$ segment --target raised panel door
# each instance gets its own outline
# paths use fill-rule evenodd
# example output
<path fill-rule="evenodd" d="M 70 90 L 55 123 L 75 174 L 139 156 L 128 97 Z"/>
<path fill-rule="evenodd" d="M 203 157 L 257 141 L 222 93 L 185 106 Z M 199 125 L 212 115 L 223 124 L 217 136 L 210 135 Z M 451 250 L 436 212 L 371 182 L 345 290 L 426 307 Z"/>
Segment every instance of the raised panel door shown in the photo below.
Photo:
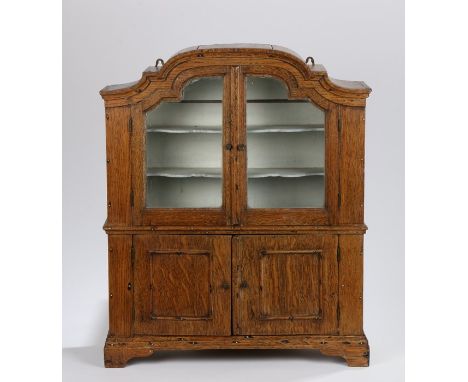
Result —
<path fill-rule="evenodd" d="M 181 335 L 229 335 L 231 326 L 231 294 L 230 290 L 231 266 L 231 236 L 169 235 L 137 235 L 134 240 L 135 250 L 135 316 L 134 331 L 138 334 Z"/>
<path fill-rule="evenodd" d="M 295 235 L 287 236 L 264 235 L 260 236 L 239 236 L 234 239 L 234 259 L 236 298 L 234 302 L 234 328 L 236 334 L 249 335 L 270 334 L 333 334 L 338 330 L 337 315 L 338 284 L 337 237 L 332 235 Z"/>

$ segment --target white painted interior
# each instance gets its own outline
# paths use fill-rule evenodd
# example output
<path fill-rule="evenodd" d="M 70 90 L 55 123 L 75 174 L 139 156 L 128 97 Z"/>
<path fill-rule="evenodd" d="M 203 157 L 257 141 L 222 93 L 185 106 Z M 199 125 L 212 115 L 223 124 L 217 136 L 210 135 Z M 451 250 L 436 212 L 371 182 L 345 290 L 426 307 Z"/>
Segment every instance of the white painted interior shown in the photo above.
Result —
<path fill-rule="evenodd" d="M 211 208 L 220 207 L 222 203 L 222 183 L 221 178 L 195 177 L 173 177 L 155 176 L 147 178 L 147 199 L 146 203 L 148 208 Z"/>
<path fill-rule="evenodd" d="M 251 208 L 322 207 L 324 202 L 324 112 L 310 102 L 288 102 L 288 90 L 283 82 L 273 77 L 248 76 L 246 80 L 247 99 L 256 101 L 247 105 L 248 153 L 248 200 Z M 146 163 L 147 169 L 147 207 L 156 208 L 212 207 L 219 206 L 222 193 L 221 182 L 210 178 L 222 178 L 222 103 L 212 102 L 221 99 L 223 82 L 221 76 L 194 79 L 184 88 L 183 102 L 163 102 L 147 113 Z M 253 180 L 266 177 L 271 179 Z M 305 179 L 289 179 L 301 177 Z M 271 103 L 265 100 L 276 101 Z"/>
<path fill-rule="evenodd" d="M 319 208 L 324 206 L 324 176 L 305 176 L 291 178 L 279 177 L 253 178 L 248 180 L 248 206 L 252 208 Z"/>

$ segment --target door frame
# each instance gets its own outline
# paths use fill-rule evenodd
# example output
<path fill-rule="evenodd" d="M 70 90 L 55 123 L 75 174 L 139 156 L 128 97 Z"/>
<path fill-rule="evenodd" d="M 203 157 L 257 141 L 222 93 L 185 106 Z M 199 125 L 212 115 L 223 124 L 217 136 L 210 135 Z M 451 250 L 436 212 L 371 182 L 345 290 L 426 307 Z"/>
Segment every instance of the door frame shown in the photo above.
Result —
<path fill-rule="evenodd" d="M 235 151 L 233 161 L 237 165 L 234 169 L 235 174 L 236 202 L 233 207 L 233 216 L 237 217 L 239 224 L 245 226 L 265 225 L 269 226 L 284 225 L 326 225 L 335 222 L 338 208 L 339 170 L 339 136 L 338 107 L 324 98 L 313 89 L 299 88 L 292 75 L 285 69 L 281 69 L 275 66 L 264 66 L 260 67 L 245 65 L 239 67 L 234 81 L 237 85 L 237 103 L 234 109 L 236 125 L 234 129 L 235 135 L 233 144 L 237 148 L 243 148 Z M 274 77 L 287 85 L 289 92 L 289 99 L 307 99 L 325 112 L 325 199 L 323 208 L 247 208 L 247 158 L 246 107 L 246 79 L 247 75 Z"/>
<path fill-rule="evenodd" d="M 231 181 L 231 151 L 227 149 L 232 142 L 231 113 L 232 106 L 231 99 L 231 75 L 230 66 L 215 66 L 191 68 L 183 71 L 174 78 L 167 78 L 159 88 L 149 99 L 131 106 L 131 112 L 132 120 L 131 124 L 132 136 L 131 144 L 132 162 L 132 184 L 133 206 L 132 217 L 134 225 L 159 226 L 188 226 L 192 225 L 203 226 L 225 226 L 231 223 L 231 193 L 232 188 Z M 222 150 L 223 169 L 222 206 L 218 208 L 145 208 L 146 193 L 146 148 L 145 113 L 164 101 L 171 101 L 176 102 L 182 99 L 184 86 L 192 79 L 203 77 L 214 77 L 219 76 L 224 77 L 223 100 L 223 118 L 222 125 L 223 129 Z"/>

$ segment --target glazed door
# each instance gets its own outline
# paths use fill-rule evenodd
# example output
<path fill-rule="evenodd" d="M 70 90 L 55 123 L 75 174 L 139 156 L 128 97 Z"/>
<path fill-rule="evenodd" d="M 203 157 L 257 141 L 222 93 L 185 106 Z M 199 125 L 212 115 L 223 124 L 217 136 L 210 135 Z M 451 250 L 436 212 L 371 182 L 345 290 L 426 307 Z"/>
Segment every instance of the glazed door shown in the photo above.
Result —
<path fill-rule="evenodd" d="M 135 235 L 134 240 L 135 253 L 134 266 L 134 291 L 135 309 L 134 334 L 173 335 L 229 335 L 231 331 L 231 236 L 165 235 Z"/>
<path fill-rule="evenodd" d="M 336 157 L 332 155 L 338 147 L 336 111 L 330 103 L 320 101 L 321 105 L 312 101 L 310 92 L 305 89 L 296 89 L 292 91 L 286 81 L 276 76 L 263 74 L 253 67 L 244 67 L 238 78 L 241 90 L 238 106 L 238 118 L 236 159 L 238 177 L 235 183 L 239 185 L 237 209 L 241 225 L 314 225 L 329 224 L 337 203 L 336 180 Z"/>
<path fill-rule="evenodd" d="M 302 235 L 282 236 L 266 235 L 264 236 L 239 236 L 234 238 L 233 249 L 234 287 L 237 292 L 235 296 L 233 318 L 234 333 L 240 335 L 320 334 L 332 334 L 338 331 L 337 311 L 338 289 L 337 236 L 329 235 Z"/>
<path fill-rule="evenodd" d="M 133 144 L 135 202 L 133 218 L 135 225 L 193 226 L 226 225 L 230 223 L 231 200 L 231 189 L 230 150 L 225 149 L 231 141 L 230 112 L 231 87 L 229 69 L 224 67 L 194 69 L 185 72 L 172 84 L 173 88 L 156 92 L 154 98 L 146 101 L 150 106 L 143 104 L 134 113 L 136 120 Z"/>

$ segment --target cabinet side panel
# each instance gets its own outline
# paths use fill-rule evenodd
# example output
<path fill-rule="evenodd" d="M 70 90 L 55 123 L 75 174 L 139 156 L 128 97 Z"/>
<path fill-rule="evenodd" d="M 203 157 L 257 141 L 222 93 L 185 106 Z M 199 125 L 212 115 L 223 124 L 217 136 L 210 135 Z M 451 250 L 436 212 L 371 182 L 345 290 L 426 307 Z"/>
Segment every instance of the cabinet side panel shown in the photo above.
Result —
<path fill-rule="evenodd" d="M 339 283 L 340 331 L 341 335 L 363 335 L 363 239 L 363 235 L 340 235 L 339 240 L 340 251 L 339 274 Z"/>
<path fill-rule="evenodd" d="M 118 336 L 127 337 L 131 336 L 132 327 L 133 305 L 133 284 L 131 256 L 132 240 L 132 235 L 111 235 L 108 237 L 109 291 L 109 335 L 117 337 Z"/>
<path fill-rule="evenodd" d="M 344 224 L 356 224 L 363 223 L 364 215 L 364 132 L 365 108 L 346 107 L 341 107 L 340 160 L 340 190 L 341 198 L 339 223 Z"/>
<path fill-rule="evenodd" d="M 111 225 L 131 225 L 131 182 L 130 127 L 130 109 L 127 107 L 116 107 L 114 108 L 106 108 L 106 141 L 107 163 L 107 178 L 108 216 L 107 223 Z"/>

